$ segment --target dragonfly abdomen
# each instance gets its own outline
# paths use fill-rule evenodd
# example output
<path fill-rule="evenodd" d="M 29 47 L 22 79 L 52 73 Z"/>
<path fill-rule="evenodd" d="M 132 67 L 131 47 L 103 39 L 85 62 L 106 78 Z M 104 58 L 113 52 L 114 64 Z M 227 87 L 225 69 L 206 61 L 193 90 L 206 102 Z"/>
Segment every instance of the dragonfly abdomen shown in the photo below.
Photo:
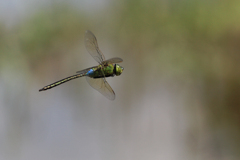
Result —
<path fill-rule="evenodd" d="M 44 91 L 52 88 L 62 84 L 68 81 L 78 78 L 85 76 L 85 74 L 75 74 L 77 75 L 70 76 L 61 80 L 58 81 L 46 86 L 39 90 L 40 91 Z"/>

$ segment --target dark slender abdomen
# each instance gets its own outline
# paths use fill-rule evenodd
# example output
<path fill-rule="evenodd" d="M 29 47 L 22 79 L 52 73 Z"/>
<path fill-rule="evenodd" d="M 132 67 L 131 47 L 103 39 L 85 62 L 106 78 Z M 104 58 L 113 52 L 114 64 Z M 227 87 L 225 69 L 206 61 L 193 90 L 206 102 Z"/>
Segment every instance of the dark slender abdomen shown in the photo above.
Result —
<path fill-rule="evenodd" d="M 79 78 L 84 76 L 84 74 L 77 74 L 72 76 L 71 76 L 63 79 L 51 84 L 46 86 L 39 90 L 40 91 L 44 91 L 52 88 L 62 84 L 66 82 L 74 79 Z"/>

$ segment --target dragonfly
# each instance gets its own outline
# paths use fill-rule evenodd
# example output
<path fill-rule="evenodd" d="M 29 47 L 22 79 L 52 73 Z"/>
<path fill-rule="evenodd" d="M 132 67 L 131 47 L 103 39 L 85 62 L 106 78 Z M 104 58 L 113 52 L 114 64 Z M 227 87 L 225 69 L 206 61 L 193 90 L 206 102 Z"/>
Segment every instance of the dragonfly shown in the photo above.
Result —
<path fill-rule="evenodd" d="M 53 88 L 71 80 L 82 77 L 86 77 L 86 79 L 90 86 L 98 91 L 107 98 L 111 100 L 115 100 L 115 93 L 109 84 L 106 80 L 107 77 L 112 77 L 121 75 L 124 69 L 124 68 L 117 64 L 123 61 L 122 59 L 117 57 L 106 60 L 103 54 L 100 50 L 98 46 L 97 40 L 95 36 L 91 31 L 87 30 L 84 37 L 85 46 L 88 52 L 98 63 L 98 65 L 75 72 L 78 73 L 60 80 L 46 86 L 39 90 L 39 92 L 41 91 L 45 91 L 49 89 Z"/>

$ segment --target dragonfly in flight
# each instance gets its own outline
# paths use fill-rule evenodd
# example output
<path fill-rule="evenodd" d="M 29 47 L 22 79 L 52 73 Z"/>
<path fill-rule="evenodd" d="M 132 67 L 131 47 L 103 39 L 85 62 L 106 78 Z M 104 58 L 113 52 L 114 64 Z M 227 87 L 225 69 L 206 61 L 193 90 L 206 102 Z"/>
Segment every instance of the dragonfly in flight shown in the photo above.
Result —
<path fill-rule="evenodd" d="M 86 77 L 86 79 L 90 86 L 97 90 L 98 91 L 107 98 L 111 100 L 115 100 L 115 93 L 111 87 L 106 80 L 106 77 L 110 77 L 119 76 L 123 72 L 124 68 L 117 64 L 115 63 L 119 63 L 123 61 L 122 59 L 117 57 L 106 60 L 103 54 L 100 50 L 98 46 L 97 40 L 95 36 L 91 31 L 87 30 L 85 33 L 84 42 L 85 42 L 85 46 L 87 50 L 90 54 L 99 64 L 100 65 L 95 66 L 76 72 L 77 74 L 70 76 L 58 81 L 48 85 L 39 90 L 40 91 L 44 91 L 52 88 L 74 79 L 82 77 Z"/>

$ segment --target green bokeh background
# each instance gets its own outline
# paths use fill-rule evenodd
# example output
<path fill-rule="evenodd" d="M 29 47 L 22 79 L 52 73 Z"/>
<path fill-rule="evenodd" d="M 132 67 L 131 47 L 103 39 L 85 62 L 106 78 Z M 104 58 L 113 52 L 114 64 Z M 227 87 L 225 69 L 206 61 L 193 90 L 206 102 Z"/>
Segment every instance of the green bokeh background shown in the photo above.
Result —
<path fill-rule="evenodd" d="M 1 15 L 0 24 L 0 159 L 7 160 L 43 159 L 60 160 L 78 159 L 99 160 L 161 160 L 238 160 L 240 156 L 240 30 L 240 0 L 228 0 L 184 0 L 180 1 L 170 0 L 152 0 L 94 1 L 76 1 L 63 2 L 51 1 L 38 5 L 34 2 L 24 1 L 19 4 L 25 5 L 27 10 L 25 14 L 19 15 L 15 11 L 15 17 L 10 23 L 7 8 L 6 15 Z M 85 78 L 77 79 L 45 92 L 37 92 L 41 87 L 71 75 L 80 70 L 98 64 L 87 52 L 85 48 L 83 39 L 85 30 L 91 30 L 96 36 L 101 50 L 107 58 L 120 57 L 125 61 L 121 64 L 125 69 L 121 76 L 107 79 L 117 95 L 115 101 L 110 101 L 89 86 Z M 1 0 L 2 5 L 8 1 Z"/>

